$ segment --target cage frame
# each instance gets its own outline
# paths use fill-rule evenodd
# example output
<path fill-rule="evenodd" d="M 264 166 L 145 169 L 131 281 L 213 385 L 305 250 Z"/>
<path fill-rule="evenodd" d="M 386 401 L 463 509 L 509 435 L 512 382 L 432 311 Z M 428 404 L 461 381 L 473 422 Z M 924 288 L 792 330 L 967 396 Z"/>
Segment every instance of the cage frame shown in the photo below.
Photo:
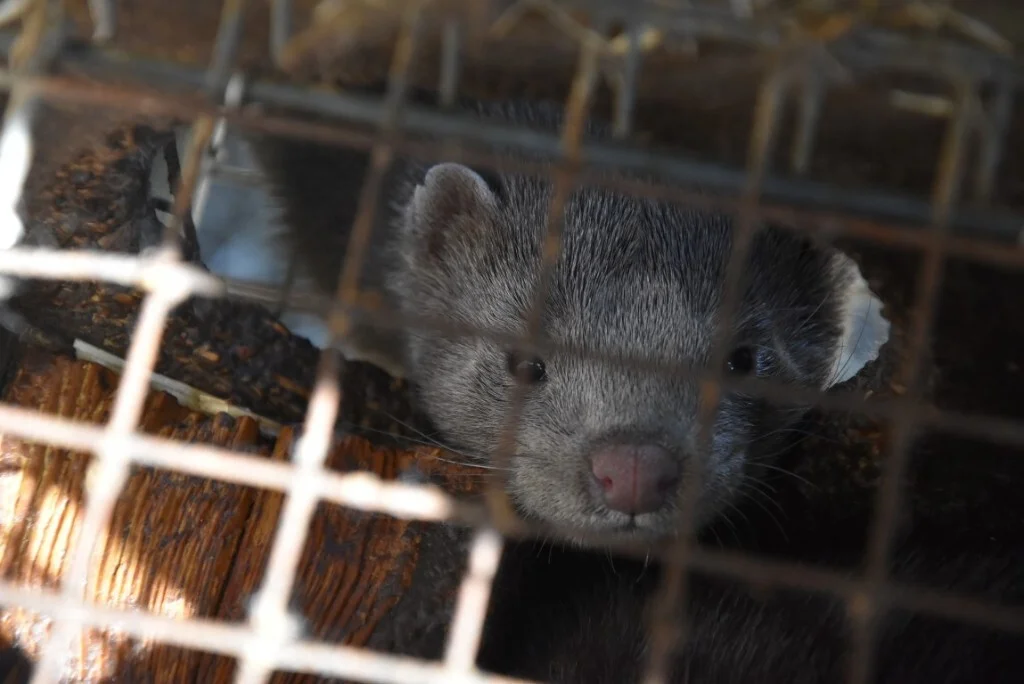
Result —
<path fill-rule="evenodd" d="M 852 579 L 833 572 L 694 546 L 693 515 L 683 515 L 686 533 L 660 556 L 670 571 L 653 604 L 665 608 L 655 614 L 646 683 L 665 682 L 668 659 L 684 632 L 677 609 L 686 595 L 689 571 L 714 572 L 749 581 L 831 594 L 844 600 L 854 630 L 848 680 L 853 684 L 870 681 L 877 611 L 894 606 L 1024 634 L 1024 612 L 894 582 L 886 573 L 912 439 L 925 428 L 1024 446 L 1024 424 L 1014 420 L 960 413 L 925 405 L 919 376 L 946 260 L 953 256 L 1016 269 L 1024 267 L 1024 251 L 977 239 L 960 230 L 968 226 L 1004 239 L 1019 235 L 1024 219 L 990 209 L 958 211 L 969 135 L 981 135 L 975 198 L 988 204 L 1022 74 L 1014 65 L 957 47 L 938 63 L 923 64 L 901 38 L 879 31 L 868 36 L 898 66 L 944 72 L 955 93 L 930 204 L 852 193 L 838 199 L 807 180 L 773 180 L 767 172 L 768 153 L 778 141 L 778 114 L 794 87 L 790 64 L 783 62 L 761 84 L 746 170 L 729 173 L 710 165 L 615 145 L 584 145 L 579 135 L 597 76 L 598 39 L 584 37 L 561 138 L 483 123 L 469 129 L 458 115 L 407 105 L 404 97 L 425 1 L 413 0 L 405 6 L 384 97 L 316 92 L 294 85 L 249 80 L 234 71 L 246 0 L 226 0 L 209 68 L 116 60 L 101 45 L 114 34 L 117 18 L 110 0 L 90 0 L 96 23 L 92 45 L 67 45 L 60 14 L 48 0 L 25 3 L 40 13 L 18 33 L 0 32 L 0 50 L 23 48 L 30 57 L 2 72 L 2 85 L 12 91 L 0 140 L 0 176 L 20 178 L 14 198 L 2 197 L 0 271 L 5 277 L 100 280 L 146 290 L 110 419 L 104 427 L 85 425 L 0 405 L 0 432 L 94 454 L 85 508 L 71 562 L 58 591 L 34 590 L 0 580 L 0 602 L 53 615 L 54 626 L 32 678 L 34 684 L 59 680 L 63 652 L 84 626 L 114 628 L 132 636 L 234 656 L 238 684 L 264 683 L 277 668 L 376 682 L 516 682 L 476 670 L 474 662 L 504 537 L 537 534 L 546 529 L 509 518 L 499 486 L 481 506 L 458 501 L 424 486 L 385 482 L 367 473 L 339 474 L 324 469 L 339 400 L 339 355 L 323 352 L 300 441 L 290 463 L 275 463 L 223 449 L 144 436 L 136 431 L 165 324 L 174 306 L 194 295 L 267 301 L 275 293 L 251 285 L 228 285 L 181 259 L 179 225 L 191 210 L 194 191 L 219 168 L 209 149 L 221 122 L 255 130 L 365 147 L 373 157 L 330 318 L 332 335 L 341 335 L 356 315 L 387 317 L 358 292 L 357 281 L 385 168 L 394 153 L 436 155 L 439 146 L 402 140 L 402 130 L 473 142 L 513 143 L 553 156 L 556 188 L 543 262 L 546 275 L 555 264 L 561 207 L 574 184 L 593 181 L 584 165 L 666 170 L 665 188 L 619 182 L 621 188 L 738 214 L 717 348 L 728 349 L 728 324 L 738 303 L 736 275 L 761 218 L 810 232 L 827 223 L 831 232 L 921 253 L 903 382 L 909 389 L 904 397 L 874 402 L 725 377 L 713 358 L 708 369 L 676 368 L 702 382 L 703 440 L 722 391 L 739 389 L 773 399 L 798 399 L 888 420 L 892 442 L 880 481 L 863 577 Z M 242 626 L 206 619 L 174 620 L 141 611 L 90 604 L 81 595 L 100 531 L 107 528 L 130 465 L 145 465 L 287 493 L 259 594 Z M 460 586 L 443 661 L 436 663 L 301 639 L 287 605 L 312 513 L 321 500 L 361 510 L 475 526 L 467 573 Z M 139 257 L 14 246 L 23 231 L 16 209 L 30 160 L 32 118 L 39 100 L 62 100 L 193 118 L 192 136 L 163 247 Z M 727 34 L 747 43 L 770 44 L 779 38 L 746 28 L 744 21 L 691 2 L 676 14 L 646 9 L 631 16 L 630 37 L 659 19 L 690 36 Z M 791 152 L 797 171 L 811 155 L 821 92 L 807 86 L 798 94 L 801 123 Z M 242 110 L 242 103 L 277 105 L 375 127 L 374 135 Z M 451 23 L 445 27 L 440 100 L 449 103 L 457 92 L 460 31 Z M 615 105 L 616 136 L 629 132 L 639 51 L 633 39 L 625 56 L 627 86 Z M 292 32 L 290 0 L 273 0 L 270 51 L 279 56 Z M 712 199 L 670 186 L 716 177 L 724 196 Z M 552 349 L 538 338 L 540 288 L 527 338 L 503 341 L 539 351 Z M 189 91 L 186 95 L 108 83 L 122 76 Z M 977 98 L 980 83 L 996 83 L 997 96 L 991 112 Z M 507 453 L 518 409 L 512 408 L 503 444 Z M 67 66 L 101 82 L 88 84 L 56 67 Z M 685 501 L 691 507 L 700 476 L 688 480 Z M 613 549 L 638 555 L 648 550 L 620 543 Z M 486 164 L 488 160 L 459 149 L 456 157 Z M 823 192 L 838 210 L 819 208 Z M 613 12 L 612 2 L 601 2 L 597 14 Z"/>

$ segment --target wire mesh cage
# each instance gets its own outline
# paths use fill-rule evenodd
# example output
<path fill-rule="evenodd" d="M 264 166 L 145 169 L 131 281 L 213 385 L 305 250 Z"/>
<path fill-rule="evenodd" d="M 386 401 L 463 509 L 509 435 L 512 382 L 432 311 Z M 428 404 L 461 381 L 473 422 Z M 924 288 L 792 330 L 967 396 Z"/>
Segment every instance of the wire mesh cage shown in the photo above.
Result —
<path fill-rule="evenodd" d="M 642 659 L 645 681 L 671 681 L 670 657 L 680 649 L 691 572 L 718 574 L 755 585 L 809 590 L 842 599 L 850 621 L 848 681 L 873 682 L 878 611 L 893 608 L 1024 633 L 1021 609 L 901 583 L 888 575 L 907 476 L 921 434 L 991 443 L 1005 452 L 1024 446 L 1012 367 L 992 412 L 981 402 L 929 402 L 928 354 L 948 268 L 1012 274 L 1024 263 L 1017 149 L 1021 130 L 1013 105 L 1021 68 L 1012 51 L 1024 29 L 1024 11 L 1002 3 L 892 2 L 666 1 L 635 2 L 467 1 L 196 3 L 162 11 L 151 3 L 12 1 L 0 4 L 5 52 L 8 96 L 1 146 L 4 325 L 24 344 L 67 351 L 117 371 L 115 376 L 51 359 L 47 371 L 78 393 L 71 403 L 44 399 L 28 380 L 7 393 L 0 415 L 5 451 L 20 442 L 36 445 L 32 505 L 54 496 L 51 466 L 75 471 L 76 503 L 44 532 L 28 534 L 26 500 L 7 487 L 0 601 L 18 642 L 34 643 L 32 681 L 146 679 L 257 682 L 288 672 L 372 682 L 516 681 L 476 667 L 493 583 L 507 540 L 560 535 L 558 526 L 519 519 L 498 476 L 466 499 L 435 485 L 393 477 L 395 451 L 373 452 L 379 468 L 346 469 L 337 434 L 339 420 L 379 433 L 374 416 L 417 411 L 393 396 L 403 384 L 333 353 L 283 344 L 289 332 L 279 325 L 232 352 L 244 361 L 271 347 L 288 360 L 278 367 L 215 375 L 225 355 L 201 344 L 180 310 L 188 302 L 226 300 L 217 320 L 255 320 L 241 335 L 284 311 L 323 316 L 328 349 L 360 319 L 439 333 L 479 335 L 536 353 L 584 354 L 638 373 L 686 376 L 700 384 L 700 443 L 707 445 L 721 394 L 738 391 L 765 401 L 796 401 L 878 422 L 885 452 L 873 488 L 863 572 L 856 575 L 701 545 L 695 513 L 703 475 L 699 466 L 684 483 L 677 535 L 656 550 L 662 569 Z M 763 222 L 781 224 L 828 243 L 840 240 L 913 259 L 896 368 L 886 370 L 887 393 L 811 390 L 726 373 L 732 325 L 719 322 L 707 363 L 678 366 L 564 347 L 543 336 L 544 286 L 558 259 L 564 203 L 583 184 L 728 213 L 735 223 L 719 318 L 731 322 L 741 302 L 740 272 Z M 400 316 L 358 286 L 388 168 L 397 155 L 551 174 L 554 189 L 542 257 L 543 269 L 522 340 L 491 330 L 448 330 L 446 321 Z M 285 277 L 283 287 L 221 278 L 197 262 L 197 237 L 217 195 L 251 182 L 252 171 L 230 153 L 234 130 L 362 149 L 370 158 L 334 298 L 317 297 Z M 411 521 L 449 522 L 470 534 L 464 576 L 451 588 L 452 614 L 439 662 L 371 650 L 377 605 L 360 595 L 391 589 L 352 589 L 314 636 L 302 624 L 321 596 L 310 592 L 297 612 L 294 587 L 326 572 L 314 564 L 328 537 L 375 539 L 375 562 L 433 553 L 412 543 Z M 76 134 L 46 122 L 56 104 L 146 116 L 147 126 L 105 142 L 124 185 L 111 189 L 86 188 L 95 225 L 68 226 L 69 200 L 53 189 L 35 195 L 30 170 Z M 110 536 L 143 540 L 158 523 L 124 498 L 185 510 L 159 473 L 173 473 L 188 498 L 211 502 L 178 536 L 224 538 L 223 546 L 167 556 L 160 578 L 133 576 L 128 552 L 110 562 Z M 564 103 L 565 124 L 557 135 L 469 118 L 454 105 L 459 97 L 508 96 L 555 99 Z M 158 654 L 135 670 L 98 674 L 85 629 L 119 637 L 128 650 L 152 643 L 221 657 L 174 661 Z M 213 586 L 216 572 L 228 578 L 208 591 L 235 601 L 232 615 L 198 614 L 174 578 L 175 563 L 197 566 L 188 582 Z M 68 556 L 12 579 L 18 552 L 58 540 Z M 654 553 L 649 545 L 572 532 L 574 538 L 644 560 Z M 1000 315 L 983 316 L 1002 346 L 1015 348 L 1012 290 Z M 515 394 L 501 438 L 500 459 L 510 459 L 524 399 Z M 147 200 L 149 161 L 162 163 L 169 197 L 160 205 Z M 584 122 L 594 111 L 611 121 L 609 137 L 594 142 L 584 135 Z M 137 588 L 104 603 L 106 576 Z M 48 245 L 34 201 L 56 209 Z M 104 212 L 133 228 L 132 236 L 100 226 Z M 151 390 L 173 395 L 193 416 L 152 398 Z M 347 583 L 370 582 L 348 556 Z M 184 148 L 167 134 L 185 121 L 190 128 Z M 153 39 L 154 16 L 166 22 L 167 42 Z M 495 146 L 531 154 L 514 163 Z M 980 393 L 994 375 L 973 370 Z M 152 412 L 177 425 L 161 431 Z M 143 148 L 146 166 L 127 152 Z M 57 176 L 78 173 L 73 160 Z"/>

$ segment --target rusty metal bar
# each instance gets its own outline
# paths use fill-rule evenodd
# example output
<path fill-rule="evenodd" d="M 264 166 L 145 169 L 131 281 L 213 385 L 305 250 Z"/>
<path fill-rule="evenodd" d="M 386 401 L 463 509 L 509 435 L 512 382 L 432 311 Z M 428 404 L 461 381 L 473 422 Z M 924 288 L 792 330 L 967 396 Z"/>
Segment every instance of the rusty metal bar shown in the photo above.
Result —
<path fill-rule="evenodd" d="M 339 356 L 335 350 L 327 349 L 321 353 L 317 384 L 310 400 L 302 438 L 295 456 L 298 469 L 289 487 L 289 495 L 275 534 L 265 579 L 250 617 L 257 638 L 241 659 L 235 678 L 236 684 L 261 684 L 268 681 L 276 663 L 276 654 L 299 636 L 297 626 L 289 614 L 288 606 L 299 563 L 316 506 L 322 497 L 323 473 L 341 397 L 338 369 Z M 379 142 L 374 146 L 370 173 L 364 185 L 337 289 L 337 299 L 344 303 L 354 300 L 358 293 L 358 284 L 374 221 L 374 214 L 383 190 L 382 181 L 391 157 L 388 141 L 398 124 L 421 21 L 421 2 L 412 2 L 403 15 L 402 30 L 394 50 L 389 78 L 387 114 L 379 132 Z M 350 317 L 342 310 L 334 310 L 330 318 L 330 346 L 348 332 Z"/>
<path fill-rule="evenodd" d="M 444 26 L 440 82 L 439 85 L 440 101 L 443 107 L 449 108 L 454 105 L 458 87 L 460 63 L 459 57 L 462 45 L 462 30 L 458 21 L 450 18 Z"/>
<path fill-rule="evenodd" d="M 908 335 L 906 367 L 902 369 L 902 379 L 911 400 L 922 401 L 921 370 L 937 306 L 951 213 L 960 193 L 966 158 L 968 139 L 979 112 L 975 84 L 969 82 L 959 84 L 954 112 L 948 124 L 934 191 L 934 220 L 932 237 L 919 272 L 915 308 Z M 874 520 L 869 534 L 865 590 L 848 603 L 848 612 L 853 622 L 853 645 L 848 665 L 851 684 L 867 684 L 873 676 L 877 619 L 883 594 L 880 590 L 888 575 L 891 546 L 900 507 L 904 475 L 910 459 L 912 443 L 920 426 L 913 420 L 890 422 L 891 444 L 889 457 L 884 465 L 878 494 Z"/>
<path fill-rule="evenodd" d="M 975 199 L 982 204 L 990 203 L 994 188 L 996 171 L 1001 163 L 1013 112 L 1015 91 L 1012 85 L 1007 83 L 998 83 L 989 109 L 986 124 L 980 128 L 983 132 L 975 180 Z"/>
<path fill-rule="evenodd" d="M 34 152 L 32 129 L 40 98 L 31 90 L 15 82 L 11 87 L 10 95 L 4 114 L 3 129 L 0 133 L 0 175 L 4 180 L 0 190 L 0 251 L 14 247 L 22 240 L 25 230 L 20 213 L 21 194 L 30 169 Z M 4 7 L 9 11 L 22 14 L 25 25 L 23 29 L 5 49 L 9 56 L 10 68 L 14 79 L 38 76 L 48 71 L 61 49 L 66 38 L 63 22 L 63 7 L 55 5 L 48 0 L 39 0 L 32 6 L 24 4 L 19 8 Z M 15 285 L 9 278 L 3 277 L 0 281 L 0 303 L 13 293 Z"/>
<path fill-rule="evenodd" d="M 561 143 L 565 158 L 549 172 L 553 186 L 543 236 L 540 270 L 526 316 L 526 332 L 511 349 L 522 348 L 523 343 L 529 344 L 538 341 L 542 333 L 541 326 L 549 292 L 550 280 L 562 248 L 565 206 L 576 185 L 582 139 L 590 109 L 593 91 L 597 77 L 598 48 L 593 39 L 580 43 L 577 69 L 566 104 Z M 506 495 L 508 464 L 514 454 L 521 414 L 527 388 L 520 384 L 514 384 L 494 455 L 498 476 L 488 480 L 487 499 L 494 517 L 505 522 L 514 515 Z"/>
<path fill-rule="evenodd" d="M 838 59 L 864 72 L 891 69 L 907 73 L 930 76 L 937 74 L 950 78 L 965 76 L 976 81 L 986 81 L 1009 77 L 1018 84 L 1021 80 L 1023 71 L 1020 61 L 967 45 L 952 42 L 942 43 L 905 36 L 886 29 L 875 27 L 853 32 L 829 43 L 829 50 Z M 641 21 L 652 26 L 657 26 L 671 38 L 684 42 L 690 37 L 725 41 L 738 46 L 772 50 L 783 46 L 786 41 L 787 28 L 784 17 L 772 18 L 762 14 L 757 21 L 724 8 L 688 4 L 673 8 L 664 3 L 655 1 L 624 4 L 616 0 L 563 0 L 562 5 L 569 9 L 593 12 L 624 21 Z"/>
<path fill-rule="evenodd" d="M 57 592 L 26 589 L 5 581 L 0 581 L 0 602 L 20 606 L 49 615 L 64 616 L 81 624 L 115 630 L 140 639 L 148 639 L 195 650 L 239 657 L 245 654 L 256 635 L 249 629 L 238 624 L 195 618 L 186 621 L 159 616 L 137 610 L 92 605 L 66 598 Z M 278 662 L 290 670 L 378 684 L 407 684 L 412 681 L 428 684 L 537 684 L 529 681 L 479 673 L 467 673 L 457 676 L 439 664 L 409 658 L 376 653 L 355 647 L 300 640 L 286 645 L 277 654 Z"/>
<path fill-rule="evenodd" d="M 756 107 L 749 153 L 747 185 L 740 214 L 733 227 L 731 248 L 724 278 L 724 287 L 720 305 L 716 314 L 716 328 L 708 366 L 710 376 L 701 383 L 698 426 L 697 454 L 684 486 L 679 518 L 684 530 L 677 537 L 673 545 L 677 558 L 665 564 L 665 573 L 659 590 L 652 599 L 652 632 L 644 684 L 666 684 L 671 672 L 672 657 L 686 641 L 685 621 L 690 551 L 694 545 L 697 528 L 696 509 L 704 479 L 704 467 L 701 456 L 710 451 L 713 429 L 720 405 L 725 367 L 733 339 L 734 320 L 742 298 L 742 277 L 758 226 L 754 213 L 777 136 L 781 111 L 791 80 L 791 67 L 782 60 L 762 83 Z"/>
<path fill-rule="evenodd" d="M 622 63 L 622 78 L 615 94 L 615 107 L 613 129 L 614 135 L 619 138 L 625 138 L 632 132 L 636 95 L 636 85 L 642 60 L 640 45 L 642 34 L 647 27 L 642 24 L 630 24 L 626 34 L 628 38 L 628 47 Z"/>
<path fill-rule="evenodd" d="M 166 321 L 173 307 L 193 294 L 189 282 L 165 277 L 155 279 L 152 291 L 145 297 L 131 342 L 109 420 L 104 429 L 104 435 L 94 452 L 85 493 L 86 504 L 66 574 L 62 579 L 61 595 L 68 601 L 76 601 L 89 585 L 89 570 L 102 534 L 108 529 L 115 505 L 128 474 L 131 458 L 128 440 L 137 429 Z M 194 126 L 192 143 L 186 155 L 171 221 L 162 247 L 154 258 L 161 266 L 180 262 L 180 222 L 190 206 L 192 193 L 202 173 L 202 152 L 212 132 L 210 117 L 200 117 Z M 56 614 L 49 639 L 44 643 L 32 679 L 33 684 L 42 684 L 63 679 L 64 652 L 81 634 L 82 622 L 70 616 Z M 51 11 L 50 22 L 63 22 L 63 7 Z"/>
<path fill-rule="evenodd" d="M 101 534 L 107 529 L 131 462 L 129 439 L 136 430 L 149 384 L 150 375 L 155 365 L 164 328 L 171 309 L 192 294 L 188 283 L 165 277 L 153 282 L 153 290 L 143 301 L 138 324 L 131 342 L 110 418 L 101 440 L 94 450 L 95 458 L 90 465 L 84 512 L 68 570 L 62 580 L 62 593 L 67 601 L 77 601 L 80 593 L 88 587 L 89 571 Z M 56 682 L 62 680 L 63 652 L 81 631 L 82 623 L 58 614 L 54 622 L 52 634 L 43 648 L 32 680 L 33 684 Z M 175 264 L 180 256 L 175 249 L 176 240 L 170 235 L 168 241 L 155 258 L 168 264 Z M 194 149 L 186 158 L 184 177 L 195 178 L 201 161 L 200 156 Z M 187 207 L 187 195 L 183 195 L 182 205 Z M 183 183 L 187 191 L 195 185 Z"/>
<path fill-rule="evenodd" d="M 40 248 L 16 248 L 11 250 L 0 250 L 0 272 L 26 277 L 72 280 L 100 280 L 152 290 L 164 279 L 185 280 L 190 291 L 198 295 L 214 297 L 225 293 L 225 286 L 220 280 L 197 268 L 186 264 L 164 264 L 151 257 L 136 258 L 98 252 L 57 252 Z M 911 417 L 934 429 L 962 436 L 997 440 L 1009 444 L 1024 445 L 1024 424 L 1010 419 L 948 411 L 910 401 L 902 397 L 865 399 L 852 393 L 822 393 L 818 390 L 798 388 L 759 378 L 725 378 L 722 388 L 776 401 L 795 401 L 811 404 L 827 410 L 852 411 L 876 418 L 892 417 L 900 420 Z M 352 307 L 354 313 L 366 315 L 385 327 L 403 327 L 449 334 L 483 337 L 507 345 L 516 344 L 518 337 L 469 326 L 454 326 L 426 316 L 414 316 L 402 318 L 373 304 L 362 302 Z M 528 347 L 528 351 L 540 353 L 560 353 L 588 358 L 607 364 L 628 366 L 640 372 L 655 374 L 674 373 L 706 381 L 708 371 L 680 364 L 663 364 L 644 359 L 605 354 L 544 340 Z M 254 302 L 273 303 L 276 290 L 259 284 L 233 286 L 228 283 L 226 295 Z M 295 293 L 285 304 L 300 311 L 321 311 L 320 307 L 310 305 L 308 293 Z"/>
<path fill-rule="evenodd" d="M 295 448 L 286 502 L 274 534 L 264 580 L 250 611 L 249 623 L 253 631 L 253 638 L 240 659 L 235 678 L 236 684 L 261 684 L 267 681 L 278 661 L 280 651 L 299 637 L 298 619 L 290 614 L 288 608 L 300 559 L 308 538 L 308 531 L 317 505 L 322 495 L 323 474 L 330 445 L 330 439 L 340 400 L 337 353 L 327 349 L 321 355 L 317 384 L 311 398 L 302 436 Z"/>
<path fill-rule="evenodd" d="M 88 4 L 94 27 L 92 39 L 96 42 L 106 42 L 112 40 L 116 33 L 116 21 L 117 17 L 116 4 L 114 0 L 89 0 Z"/>
<path fill-rule="evenodd" d="M 796 206 L 812 210 L 825 208 L 893 221 L 927 225 L 930 216 L 928 202 L 883 192 L 842 190 L 809 181 L 766 177 L 763 194 L 765 202 Z M 169 92 L 196 94 L 203 86 L 206 73 L 168 64 L 135 60 L 127 62 L 98 48 L 82 47 L 62 56 L 59 63 L 72 71 L 104 82 L 124 77 L 148 88 L 146 96 L 139 92 L 126 93 L 113 105 L 138 108 L 144 104 L 149 111 L 161 111 L 152 89 L 165 91 L 159 99 L 169 101 Z M 621 145 L 589 143 L 584 148 L 588 164 L 596 168 L 652 173 L 662 182 L 702 187 L 705 191 L 733 196 L 743 189 L 744 173 L 728 167 Z M 518 129 L 504 124 L 476 121 L 467 116 L 409 105 L 404 109 L 403 129 L 463 143 L 508 144 L 551 158 L 560 157 L 559 137 L 538 131 Z M 256 81 L 251 84 L 250 101 L 346 120 L 358 124 L 376 124 L 384 119 L 386 105 L 378 98 L 354 94 L 313 91 L 295 86 Z M 1014 239 L 1023 220 L 1011 212 L 972 208 L 958 211 L 952 219 L 955 229 Z M 106 99 L 103 87 L 94 83 L 75 89 L 62 79 L 44 79 L 53 85 L 44 89 L 47 98 L 101 102 Z M 189 116 L 194 115 L 197 102 L 180 103 L 176 109 Z M 0 51 L 15 37 L 10 32 L 0 32 Z M 252 115 L 238 118 L 253 124 Z M 28 79 L 35 88 L 39 79 Z"/>
<path fill-rule="evenodd" d="M 271 11 L 270 50 L 275 62 L 278 63 L 283 49 L 292 36 L 292 9 L 291 0 L 272 0 Z"/>
<path fill-rule="evenodd" d="M 369 473 L 340 474 L 326 471 L 319 475 L 324 479 L 322 494 L 325 501 L 361 510 L 435 521 L 447 520 L 462 525 L 476 526 L 487 523 L 486 508 L 455 501 L 436 488 L 383 481 Z M 217 480 L 286 492 L 291 484 L 293 466 L 237 453 L 226 449 L 198 444 L 180 444 L 170 439 L 137 434 L 125 439 L 136 463 Z M 791 562 L 782 562 L 696 547 L 690 550 L 690 563 L 697 570 L 728 575 L 743 580 L 847 596 L 856 591 L 861 581 L 839 572 Z M 0 431 L 13 436 L 80 451 L 96 450 L 105 438 L 103 427 L 52 418 L 27 409 L 5 406 L 0 408 Z M 1024 610 L 1003 608 L 941 592 L 926 592 L 907 596 L 904 586 L 890 583 L 893 588 L 890 603 L 925 613 L 969 620 L 1010 631 L 1024 632 Z M 558 530 L 537 526 L 522 525 L 499 530 L 505 535 L 520 538 L 557 534 Z M 650 550 L 646 545 L 615 541 L 608 546 L 612 551 L 640 559 L 649 558 Z M 600 536 L 583 536 L 582 543 L 602 543 Z M 659 557 L 671 559 L 675 552 L 668 548 Z"/>
<path fill-rule="evenodd" d="M 363 149 L 371 145 L 365 133 L 338 125 L 329 126 L 279 117 L 229 113 L 202 101 L 186 98 L 154 99 L 148 91 L 128 89 L 50 77 L 31 80 L 31 87 L 49 100 L 87 103 L 176 116 L 193 116 L 198 112 L 220 114 L 231 123 L 245 129 Z M 765 219 L 810 232 L 825 230 L 835 234 L 861 238 L 880 244 L 905 249 L 920 249 L 928 243 L 928 234 L 917 225 L 917 200 L 907 200 L 898 202 L 898 213 L 906 216 L 881 223 L 865 216 L 871 212 L 859 212 L 853 215 L 803 206 L 787 202 L 762 202 L 758 213 Z M 1016 245 L 1019 226 L 1024 218 L 1009 212 L 966 209 L 958 213 L 958 225 L 977 227 L 1005 240 L 997 243 L 965 236 L 950 236 L 949 251 L 951 256 L 1013 268 L 1024 268 L 1024 250 Z M 610 188 L 642 196 L 688 203 L 696 209 L 715 210 L 729 215 L 736 210 L 730 195 L 691 191 L 659 180 L 643 181 L 609 177 L 603 173 L 583 170 L 580 182 L 597 187 Z M 418 159 L 446 159 L 488 167 L 496 162 L 493 154 L 450 145 L 421 141 L 398 140 L 393 143 L 394 149 Z M 543 165 L 525 161 L 504 160 L 509 171 L 543 172 Z M 829 206 L 829 199 L 823 195 L 815 205 Z"/>
<path fill-rule="evenodd" d="M 214 45 L 211 62 L 205 73 L 204 83 L 208 93 L 217 97 L 223 93 L 235 61 L 244 24 L 245 11 L 249 0 L 224 0 L 218 31 Z"/>
<path fill-rule="evenodd" d="M 791 152 L 791 165 L 795 173 L 802 175 L 806 174 L 811 160 L 817 127 L 823 105 L 825 94 L 825 86 L 824 79 L 814 74 L 807 74 L 801 84 L 798 105 L 798 118 L 797 129 Z"/>
<path fill-rule="evenodd" d="M 759 210 L 764 217 L 806 230 L 819 230 L 824 223 L 841 233 L 889 244 L 919 247 L 927 243 L 927 237 L 919 227 L 928 224 L 928 203 L 913 198 L 881 192 L 841 190 L 819 183 L 766 177 L 763 203 Z M 78 102 L 180 116 L 193 116 L 197 111 L 222 114 L 232 124 L 251 129 L 359 147 L 369 145 L 364 133 L 278 117 L 227 113 L 187 94 L 201 86 L 201 72 L 139 61 L 130 63 L 138 78 L 179 94 L 155 96 L 150 88 L 103 85 L 59 77 L 17 79 L 50 100 Z M 581 182 L 690 203 L 697 208 L 711 208 L 731 214 L 733 193 L 742 183 L 742 174 L 730 168 L 646 150 L 588 143 L 583 150 L 593 168 L 582 172 Z M 503 142 L 554 158 L 559 156 L 558 139 L 545 133 L 480 122 L 455 114 L 408 106 L 404 113 L 402 128 L 462 143 Z M 1007 244 L 1015 242 L 1024 217 L 1010 210 L 967 208 L 957 211 L 952 224 L 966 235 L 953 239 L 949 247 L 957 256 L 1007 265 L 1024 264 L 1024 249 L 1006 249 Z M 252 86 L 250 101 L 285 106 L 299 111 L 346 119 L 358 124 L 379 122 L 383 106 L 377 98 L 347 94 L 312 92 L 286 85 L 256 82 Z M 88 76 L 102 80 L 125 70 L 123 64 L 92 50 L 82 50 L 83 61 L 77 63 Z M 452 146 L 420 141 L 396 141 L 393 148 L 417 156 L 435 157 Z M 659 176 L 649 182 L 603 177 L 601 169 L 635 171 L 652 170 Z M 459 148 L 460 160 L 487 166 L 495 164 L 494 154 Z M 998 246 L 965 237 L 969 234 L 986 234 L 1004 241 Z M 703 193 L 685 189 L 694 183 L 704 188 Z M 872 216 L 890 225 L 882 228 Z M 532 166 L 523 161 L 515 166 L 525 168 Z"/>

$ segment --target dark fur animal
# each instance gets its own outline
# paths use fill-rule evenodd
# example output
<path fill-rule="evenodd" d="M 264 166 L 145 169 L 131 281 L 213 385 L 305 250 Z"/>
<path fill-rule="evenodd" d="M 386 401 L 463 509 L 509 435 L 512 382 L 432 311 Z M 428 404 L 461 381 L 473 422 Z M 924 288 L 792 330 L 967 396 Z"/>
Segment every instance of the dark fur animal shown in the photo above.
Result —
<path fill-rule="evenodd" d="M 672 533 L 686 476 L 698 459 L 707 474 L 697 509 L 702 522 L 711 519 L 740 496 L 761 462 L 779 448 L 782 431 L 804 413 L 800 406 L 775 407 L 742 395 L 726 396 L 715 426 L 712 447 L 703 454 L 697 446 L 697 383 L 677 376 L 657 376 L 558 354 L 541 359 L 523 356 L 490 341 L 415 331 L 403 335 L 362 325 L 341 345 L 350 357 L 373 361 L 412 380 L 423 408 L 449 444 L 484 460 L 494 451 L 515 383 L 529 384 L 509 480 L 510 493 L 523 512 L 568 530 L 654 537 Z M 545 335 L 558 342 L 613 356 L 636 356 L 654 361 L 705 363 L 709 356 L 732 239 L 730 218 L 589 187 L 573 192 L 565 208 L 564 246 L 553 276 L 543 319 Z M 398 311 L 510 334 L 521 334 L 539 272 L 542 241 L 552 186 L 549 180 L 502 170 L 488 175 L 457 164 L 422 165 L 400 158 L 387 175 L 362 284 L 383 291 Z M 757 236 L 747 268 L 730 369 L 811 387 L 826 388 L 849 377 L 875 354 L 888 329 L 855 266 L 846 256 L 779 229 L 767 229 Z M 249 141 L 283 215 L 269 229 L 285 254 L 293 249 L 305 277 L 324 292 L 333 293 L 369 160 L 363 152 L 261 137 Z M 560 107 L 478 103 L 470 108 L 479 116 L 550 130 L 559 127 Z M 588 133 L 600 137 L 604 129 L 593 123 Z"/>
<path fill-rule="evenodd" d="M 646 607 L 660 575 L 658 567 L 576 551 L 542 548 L 531 542 L 511 546 L 499 572 L 479 663 L 487 671 L 558 684 L 631 684 L 641 680 L 647 654 Z M 836 684 L 846 681 L 850 634 L 843 604 L 827 597 L 789 590 L 754 594 L 738 583 L 694 575 L 690 588 L 690 640 L 673 661 L 670 684 Z M 878 635 L 874 684 L 1007 684 L 1024 681 L 1024 635 L 893 610 L 882 617 Z M 1024 609 L 1024 554 L 974 549 L 950 552 L 956 545 L 907 543 L 894 556 L 893 574 L 899 581 L 971 596 Z M 853 566 L 860 554 L 836 549 L 815 558 L 842 567 Z"/>

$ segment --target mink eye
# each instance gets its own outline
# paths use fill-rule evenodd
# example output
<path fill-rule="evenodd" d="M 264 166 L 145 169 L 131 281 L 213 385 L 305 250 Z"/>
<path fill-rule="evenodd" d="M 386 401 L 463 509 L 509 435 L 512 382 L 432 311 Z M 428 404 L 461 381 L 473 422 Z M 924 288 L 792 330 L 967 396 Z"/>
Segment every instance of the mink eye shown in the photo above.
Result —
<path fill-rule="evenodd" d="M 726 367 L 729 372 L 738 375 L 748 375 L 756 370 L 757 362 L 756 355 L 753 349 L 748 346 L 742 346 L 737 348 L 731 353 L 726 362 Z"/>
<path fill-rule="evenodd" d="M 524 356 L 514 353 L 509 353 L 506 358 L 507 362 L 507 369 L 510 375 L 514 377 L 517 381 L 526 384 L 536 384 L 542 381 L 546 378 L 546 368 L 543 360 L 537 357 L 528 356 Z"/>

